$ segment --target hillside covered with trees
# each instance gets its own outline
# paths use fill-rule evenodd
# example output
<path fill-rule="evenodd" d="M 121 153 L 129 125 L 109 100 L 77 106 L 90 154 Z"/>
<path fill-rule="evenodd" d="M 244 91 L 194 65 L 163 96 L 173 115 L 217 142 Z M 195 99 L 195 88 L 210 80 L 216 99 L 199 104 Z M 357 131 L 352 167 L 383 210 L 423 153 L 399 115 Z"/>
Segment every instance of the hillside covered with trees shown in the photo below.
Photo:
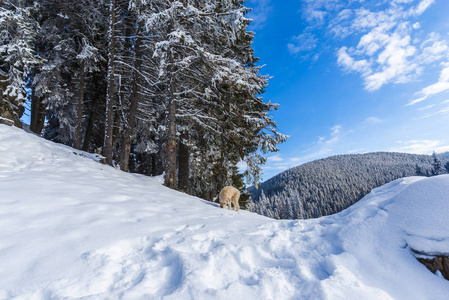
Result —
<path fill-rule="evenodd" d="M 342 211 L 362 198 L 373 189 L 399 178 L 418 175 L 423 176 L 437 175 L 449 172 L 449 159 L 441 158 L 437 156 L 382 152 L 355 155 L 340 155 L 318 160 L 295 167 L 283 172 L 261 184 L 259 190 L 252 186 L 248 189 L 252 196 L 252 200 L 248 205 L 248 209 L 263 215 L 277 219 L 302 219 L 315 218 L 332 214 Z"/>
<path fill-rule="evenodd" d="M 251 20 L 245 17 L 248 10 L 242 0 L 197 1 L 147 0 L 72 0 L 65 1 L 46 0 L 4 0 L 0 5 L 0 116 L 14 121 L 15 125 L 20 127 L 25 105 L 29 105 L 31 121 L 30 130 L 48 139 L 90 152 L 101 151 L 109 165 L 120 166 L 121 170 L 151 175 L 159 175 L 165 172 L 165 185 L 209 200 L 225 185 L 244 186 L 244 179 L 255 184 L 259 179 L 260 166 L 266 159 L 260 154 L 277 150 L 276 145 L 286 140 L 286 136 L 278 133 L 269 112 L 277 108 L 277 104 L 264 101 L 260 96 L 267 86 L 268 78 L 260 74 L 251 46 L 254 33 L 247 30 Z M 239 174 L 236 165 L 243 160 L 248 167 L 244 174 Z"/>

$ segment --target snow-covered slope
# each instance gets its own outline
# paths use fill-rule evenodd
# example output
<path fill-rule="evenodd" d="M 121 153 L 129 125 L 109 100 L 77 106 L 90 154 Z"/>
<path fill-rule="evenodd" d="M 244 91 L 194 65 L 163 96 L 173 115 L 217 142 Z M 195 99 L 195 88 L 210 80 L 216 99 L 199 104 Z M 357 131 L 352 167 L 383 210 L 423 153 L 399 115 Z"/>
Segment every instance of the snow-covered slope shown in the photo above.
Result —
<path fill-rule="evenodd" d="M 158 179 L 124 173 L 96 162 L 93 156 L 49 142 L 15 128 L 0 125 L 0 299 L 278 299 L 448 299 L 449 282 L 431 273 L 415 259 L 412 250 L 449 254 L 449 176 L 400 179 L 375 190 L 355 205 L 337 215 L 304 221 L 275 221 L 244 211 L 235 212 L 221 209 L 216 205 L 163 187 Z"/>

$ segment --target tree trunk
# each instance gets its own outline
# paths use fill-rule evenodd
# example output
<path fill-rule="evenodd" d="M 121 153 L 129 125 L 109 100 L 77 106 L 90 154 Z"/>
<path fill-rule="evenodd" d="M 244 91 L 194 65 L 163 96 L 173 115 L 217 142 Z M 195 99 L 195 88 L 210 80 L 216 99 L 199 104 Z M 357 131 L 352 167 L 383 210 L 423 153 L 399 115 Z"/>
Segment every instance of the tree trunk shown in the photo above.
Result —
<path fill-rule="evenodd" d="M 168 129 L 167 140 L 166 144 L 167 148 L 165 163 L 165 180 L 164 184 L 168 187 L 174 189 L 178 188 L 177 182 L 176 169 L 176 121 L 176 101 L 174 93 L 174 80 L 172 79 L 170 90 L 170 96 L 168 106 Z"/>
<path fill-rule="evenodd" d="M 112 166 L 113 164 L 113 136 L 114 114 L 113 112 L 114 108 L 114 94 L 115 86 L 114 88 L 115 64 L 114 65 L 115 57 L 115 27 L 116 17 L 115 13 L 116 7 L 116 0 L 111 0 L 110 7 L 110 13 L 109 36 L 109 49 L 108 72 L 108 81 L 106 105 L 105 133 L 103 153 L 106 159 L 106 163 Z"/>
<path fill-rule="evenodd" d="M 44 101 L 41 99 L 39 103 L 39 112 L 38 116 L 37 129 L 36 133 L 41 134 L 42 131 L 44 127 L 45 123 L 46 108 L 47 106 L 46 101 Z"/>
<path fill-rule="evenodd" d="M 133 75 L 132 90 L 130 98 L 130 107 L 128 117 L 127 126 L 125 129 L 121 151 L 120 164 L 120 169 L 123 171 L 128 172 L 129 157 L 131 148 L 131 140 L 135 123 L 137 108 L 138 100 L 139 76 L 138 72 L 140 71 L 142 59 L 141 38 L 138 36 L 142 33 L 138 29 L 135 45 L 135 61 Z"/>
<path fill-rule="evenodd" d="M 187 146 L 187 145 L 180 141 L 179 146 L 179 160 L 178 181 L 179 189 L 185 193 L 189 193 L 189 150 Z M 183 133 L 183 135 L 188 135 L 185 133 Z M 187 136 L 183 136 L 184 139 Z"/>
<path fill-rule="evenodd" d="M 115 109 L 114 115 L 113 136 L 113 160 L 119 162 L 120 158 L 119 155 L 120 149 L 119 149 L 121 137 L 122 135 L 120 134 L 121 124 L 122 118 L 120 117 L 121 113 L 121 112 L 118 111 L 122 107 Z"/>
<path fill-rule="evenodd" d="M 81 65 L 81 73 L 80 77 L 79 90 L 77 108 L 77 116 L 75 130 L 75 134 L 73 146 L 76 150 L 81 148 L 82 123 L 83 111 L 84 95 L 85 83 L 85 78 L 84 63 L 82 60 Z"/>
<path fill-rule="evenodd" d="M 31 110 L 30 117 L 31 115 L 30 126 L 30 130 L 35 133 L 37 134 L 41 134 L 44 125 L 45 117 L 45 105 L 42 100 L 44 99 L 36 97 L 34 87 L 32 88 L 31 97 Z"/>
<path fill-rule="evenodd" d="M 37 131 L 37 127 L 40 103 L 40 99 L 39 99 L 35 96 L 35 92 L 34 88 L 32 88 L 31 95 L 31 100 L 30 125 L 30 130 L 33 132 L 38 133 Z"/>
<path fill-rule="evenodd" d="M 86 130 L 83 143 L 82 150 L 88 152 L 89 150 L 89 143 L 92 136 L 93 128 L 94 122 L 93 124 L 94 114 L 94 110 L 92 107 L 90 114 L 89 113 L 89 118 L 87 122 Z"/>
<path fill-rule="evenodd" d="M 177 109 L 176 100 L 176 80 L 174 74 L 175 69 L 174 62 L 174 56 L 173 49 L 170 49 L 169 64 L 169 70 L 168 68 L 170 79 L 169 85 L 168 108 L 168 129 L 166 145 L 165 170 L 165 177 L 164 184 L 168 187 L 174 189 L 178 188 L 176 172 L 177 161 L 176 160 L 176 126 L 177 128 L 176 119 L 176 113 Z M 172 31 L 175 27 L 174 20 L 172 18 L 171 23 L 171 27 Z"/>

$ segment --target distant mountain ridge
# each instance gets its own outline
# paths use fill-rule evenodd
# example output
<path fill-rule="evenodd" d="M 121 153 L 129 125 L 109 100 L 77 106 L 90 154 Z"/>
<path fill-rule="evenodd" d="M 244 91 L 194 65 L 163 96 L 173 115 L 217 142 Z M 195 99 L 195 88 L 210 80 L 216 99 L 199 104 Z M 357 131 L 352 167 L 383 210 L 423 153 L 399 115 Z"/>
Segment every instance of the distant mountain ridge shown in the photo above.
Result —
<path fill-rule="evenodd" d="M 260 214 L 277 219 L 302 219 L 313 218 L 333 214 L 341 211 L 355 203 L 375 188 L 399 178 L 417 175 L 418 169 L 421 174 L 430 174 L 433 167 L 433 159 L 431 155 L 423 155 L 388 152 L 377 152 L 362 154 L 338 155 L 314 161 L 292 168 L 281 173 L 261 184 L 259 190 L 252 186 L 248 189 L 252 199 L 248 205 L 248 209 Z M 449 152 L 446 158 L 439 156 L 444 166 L 449 160 Z"/>
<path fill-rule="evenodd" d="M 449 161 L 449 151 L 447 152 L 443 152 L 445 153 L 438 154 L 438 156 L 444 159 L 448 159 Z"/>

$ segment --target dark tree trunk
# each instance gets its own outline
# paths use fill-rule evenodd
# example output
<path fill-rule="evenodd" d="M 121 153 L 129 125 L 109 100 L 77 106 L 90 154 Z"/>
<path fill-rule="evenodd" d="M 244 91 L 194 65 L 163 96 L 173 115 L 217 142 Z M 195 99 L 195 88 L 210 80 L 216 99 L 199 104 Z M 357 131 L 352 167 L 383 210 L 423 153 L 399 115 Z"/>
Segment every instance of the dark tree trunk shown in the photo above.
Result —
<path fill-rule="evenodd" d="M 176 169 L 176 121 L 176 100 L 174 94 L 173 81 L 170 88 L 170 97 L 168 105 L 168 130 L 166 146 L 165 169 L 165 177 L 164 184 L 168 187 L 174 189 L 178 188 L 177 182 Z"/>
<path fill-rule="evenodd" d="M 189 193 L 189 150 L 187 146 L 187 145 L 180 141 L 179 146 L 179 160 L 178 181 L 178 185 L 180 190 L 186 193 Z M 185 138 L 185 136 L 182 137 Z"/>
<path fill-rule="evenodd" d="M 38 134 L 37 129 L 38 120 L 40 103 L 40 99 L 35 96 L 35 91 L 33 87 L 31 94 L 31 107 L 30 118 L 31 116 L 30 125 L 30 130 Z"/>
<path fill-rule="evenodd" d="M 94 123 L 93 124 L 94 116 L 94 109 L 92 109 L 89 115 L 89 118 L 87 123 L 86 130 L 83 143 L 82 150 L 88 152 L 89 150 L 89 143 L 91 139 L 93 131 L 93 127 Z"/>
<path fill-rule="evenodd" d="M 109 36 L 109 49 L 108 72 L 108 81 L 106 105 L 106 109 L 105 132 L 103 154 L 105 157 L 107 164 L 112 165 L 113 163 L 113 136 L 114 114 L 114 93 L 115 89 L 114 85 L 115 67 L 114 60 L 115 62 L 115 40 L 116 4 L 116 0 L 111 0 L 110 7 L 110 13 Z"/>
<path fill-rule="evenodd" d="M 77 108 L 77 116 L 75 130 L 75 134 L 73 146 L 76 150 L 81 148 L 82 123 L 83 111 L 84 95 L 85 85 L 85 79 L 84 62 L 82 62 L 81 65 L 81 71 L 79 87 L 78 99 Z"/>
<path fill-rule="evenodd" d="M 32 89 L 31 98 L 31 113 L 30 130 L 35 133 L 37 134 L 41 134 L 44 125 L 45 117 L 45 109 L 46 109 L 45 105 L 42 100 L 44 99 L 42 98 L 36 97 L 34 88 Z"/>
<path fill-rule="evenodd" d="M 135 61 L 133 75 L 132 90 L 130 98 L 130 105 L 127 123 L 127 127 L 125 129 L 121 151 L 120 163 L 120 167 L 122 171 L 128 172 L 129 171 L 128 167 L 130 151 L 131 151 L 131 139 L 133 134 L 133 130 L 135 125 L 136 114 L 137 110 L 139 86 L 139 72 L 141 67 L 142 57 L 141 45 L 140 30 L 138 30 L 135 45 Z"/>
<path fill-rule="evenodd" d="M 113 160 L 118 161 L 118 163 L 120 159 L 119 155 L 120 149 L 119 150 L 120 143 L 119 143 L 121 138 L 120 129 L 121 128 L 120 123 L 122 119 L 120 117 L 121 111 L 120 113 L 118 109 L 116 109 L 114 113 L 115 115 L 114 119 L 113 132 Z"/>
<path fill-rule="evenodd" d="M 176 131 L 177 127 L 176 120 L 177 105 L 176 104 L 176 81 L 174 73 L 175 69 L 174 62 L 174 55 L 173 50 L 171 50 L 169 60 L 169 72 L 170 80 L 169 84 L 168 115 L 167 122 L 168 120 L 168 128 L 166 144 L 165 169 L 165 175 L 164 184 L 168 187 L 174 189 L 178 188 L 176 172 L 177 161 L 176 160 Z M 171 29 L 175 28 L 174 24 L 174 20 L 172 18 L 171 23 Z"/>

